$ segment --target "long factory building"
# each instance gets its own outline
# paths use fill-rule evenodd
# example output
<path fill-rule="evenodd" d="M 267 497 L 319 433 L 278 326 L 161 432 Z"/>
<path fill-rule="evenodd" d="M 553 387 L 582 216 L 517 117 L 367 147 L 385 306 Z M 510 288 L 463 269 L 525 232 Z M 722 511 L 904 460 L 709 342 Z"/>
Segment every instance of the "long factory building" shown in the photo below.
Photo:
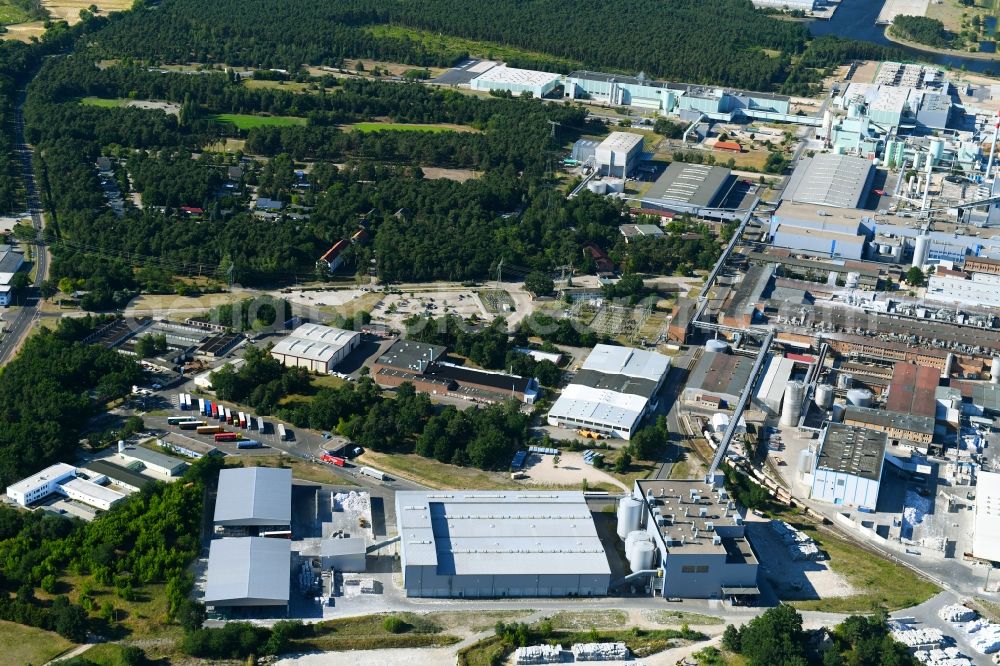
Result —
<path fill-rule="evenodd" d="M 274 346 L 271 351 L 272 356 L 288 367 L 302 367 L 314 372 L 323 374 L 328 373 L 351 353 L 360 343 L 361 333 L 320 325 L 308 323 L 300 326 Z"/>
<path fill-rule="evenodd" d="M 592 351 L 573 380 L 563 391 L 548 413 L 547 421 L 549 425 L 590 430 L 629 440 L 648 411 L 656 406 L 657 396 L 670 369 L 670 357 L 653 352 L 599 343 Z"/>

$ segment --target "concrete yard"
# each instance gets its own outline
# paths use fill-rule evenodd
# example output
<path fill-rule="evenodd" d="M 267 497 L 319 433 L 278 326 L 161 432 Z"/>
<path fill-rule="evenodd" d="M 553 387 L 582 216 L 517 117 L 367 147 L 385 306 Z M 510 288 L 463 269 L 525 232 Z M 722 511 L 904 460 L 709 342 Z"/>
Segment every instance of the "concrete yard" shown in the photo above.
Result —
<path fill-rule="evenodd" d="M 542 485 L 579 486 L 585 478 L 591 486 L 599 483 L 610 484 L 626 492 L 630 490 L 624 484 L 608 473 L 586 464 L 583 460 L 582 453 L 565 451 L 561 453 L 558 467 L 554 462 L 554 456 L 534 454 L 530 455 L 523 471 L 530 477 L 524 482 L 529 485 L 538 484 Z"/>
<path fill-rule="evenodd" d="M 766 579 L 781 600 L 800 600 L 835 597 L 846 597 L 858 593 L 845 578 L 831 569 L 827 561 L 795 561 L 789 556 L 784 544 L 766 521 L 754 519 L 748 515 L 747 532 L 762 562 L 760 569 L 762 578 Z"/>
<path fill-rule="evenodd" d="M 929 4 L 929 0 L 886 0 L 877 20 L 877 24 L 887 24 L 892 23 L 897 16 L 924 16 L 927 10 Z"/>

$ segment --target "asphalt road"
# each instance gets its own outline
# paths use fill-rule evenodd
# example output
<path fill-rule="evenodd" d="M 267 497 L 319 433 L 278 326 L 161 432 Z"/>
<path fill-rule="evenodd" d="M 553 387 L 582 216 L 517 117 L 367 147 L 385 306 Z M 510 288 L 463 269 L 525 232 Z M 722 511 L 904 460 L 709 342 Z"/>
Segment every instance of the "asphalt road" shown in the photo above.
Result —
<path fill-rule="evenodd" d="M 42 243 L 36 243 L 34 255 L 37 269 L 34 283 L 19 298 L 24 303 L 16 312 L 13 319 L 8 321 L 7 330 L 0 344 L 0 365 L 8 363 L 38 314 L 41 297 L 40 288 L 47 276 L 49 257 L 48 249 Z M 21 164 L 22 178 L 26 193 L 26 201 L 35 230 L 40 233 L 44 224 L 41 204 L 38 196 L 33 167 L 33 149 L 25 142 L 23 110 L 26 94 L 26 90 L 21 90 L 18 94 L 14 117 L 16 153 Z"/>

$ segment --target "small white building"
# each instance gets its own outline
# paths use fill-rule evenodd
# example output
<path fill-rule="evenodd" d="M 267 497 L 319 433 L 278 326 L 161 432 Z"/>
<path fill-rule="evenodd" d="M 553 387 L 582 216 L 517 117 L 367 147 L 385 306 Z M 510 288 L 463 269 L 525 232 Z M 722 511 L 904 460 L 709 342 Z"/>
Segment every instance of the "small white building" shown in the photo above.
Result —
<path fill-rule="evenodd" d="M 625 178 L 632 174 L 637 167 L 641 156 L 645 138 L 639 134 L 614 131 L 596 147 L 595 156 L 598 170 L 601 174 Z"/>
<path fill-rule="evenodd" d="M 241 358 L 235 358 L 229 360 L 217 367 L 206 371 L 195 376 L 194 381 L 195 386 L 203 390 L 212 390 L 213 388 L 211 377 L 212 374 L 227 367 L 237 370 L 245 363 L 245 359 Z"/>
<path fill-rule="evenodd" d="M 544 97 L 555 89 L 561 78 L 559 74 L 508 67 L 504 65 L 499 65 L 489 69 L 485 72 L 471 81 L 470 85 L 473 90 L 486 91 L 506 91 L 514 95 L 519 95 L 525 92 L 530 92 L 536 99 Z"/>
<path fill-rule="evenodd" d="M 101 510 L 109 510 L 116 504 L 126 498 L 125 494 L 81 478 L 73 478 L 56 487 L 57 492 L 70 498 Z"/>
<path fill-rule="evenodd" d="M 995 562 L 1000 562 L 1000 473 L 979 471 L 977 483 L 975 517 L 972 552 L 974 557 Z"/>
<path fill-rule="evenodd" d="M 360 333 L 311 323 L 299 326 L 290 335 L 279 342 L 272 348 L 271 355 L 285 365 L 291 367 L 304 367 L 313 372 L 328 373 L 343 360 L 359 345 L 361 337 Z"/>
<path fill-rule="evenodd" d="M 31 476 L 21 480 L 7 487 L 6 494 L 24 508 L 56 492 L 59 485 L 66 480 L 76 478 L 77 471 L 74 466 L 63 463 L 57 463 Z"/>
<path fill-rule="evenodd" d="M 812 499 L 848 506 L 875 510 L 877 502 L 887 443 L 887 433 L 838 423 L 830 423 L 822 434 L 820 451 L 816 457 L 813 476 Z"/>
<path fill-rule="evenodd" d="M 137 463 L 141 463 L 142 467 L 166 477 L 173 477 L 180 476 L 187 469 L 187 463 L 180 459 L 141 446 L 124 448 L 118 455 L 125 461 L 126 466 L 130 467 Z"/>
<path fill-rule="evenodd" d="M 0 246 L 0 306 L 6 306 L 10 304 L 12 300 L 13 290 L 11 284 L 14 274 L 20 270 L 24 264 L 24 256 L 21 252 L 17 251 L 9 245 L 4 244 Z"/>

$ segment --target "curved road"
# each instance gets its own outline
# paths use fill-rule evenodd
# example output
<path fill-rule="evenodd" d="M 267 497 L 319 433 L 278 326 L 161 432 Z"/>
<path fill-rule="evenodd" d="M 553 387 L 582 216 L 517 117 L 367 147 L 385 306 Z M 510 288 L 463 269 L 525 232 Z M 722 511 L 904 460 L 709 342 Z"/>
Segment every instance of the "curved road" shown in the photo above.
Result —
<path fill-rule="evenodd" d="M 36 242 L 34 255 L 37 269 L 34 283 L 20 297 L 24 302 L 12 319 L 8 319 L 6 333 L 0 343 L 0 365 L 6 364 L 11 358 L 38 315 L 41 298 L 40 288 L 47 275 L 49 255 L 47 247 L 40 242 Z M 26 90 L 20 90 L 16 101 L 14 121 L 16 154 L 21 164 L 21 173 L 25 191 L 27 207 L 30 213 L 33 227 L 39 235 L 44 225 L 42 206 L 38 197 L 33 165 L 33 149 L 25 142 L 23 110 L 26 97 Z"/>

